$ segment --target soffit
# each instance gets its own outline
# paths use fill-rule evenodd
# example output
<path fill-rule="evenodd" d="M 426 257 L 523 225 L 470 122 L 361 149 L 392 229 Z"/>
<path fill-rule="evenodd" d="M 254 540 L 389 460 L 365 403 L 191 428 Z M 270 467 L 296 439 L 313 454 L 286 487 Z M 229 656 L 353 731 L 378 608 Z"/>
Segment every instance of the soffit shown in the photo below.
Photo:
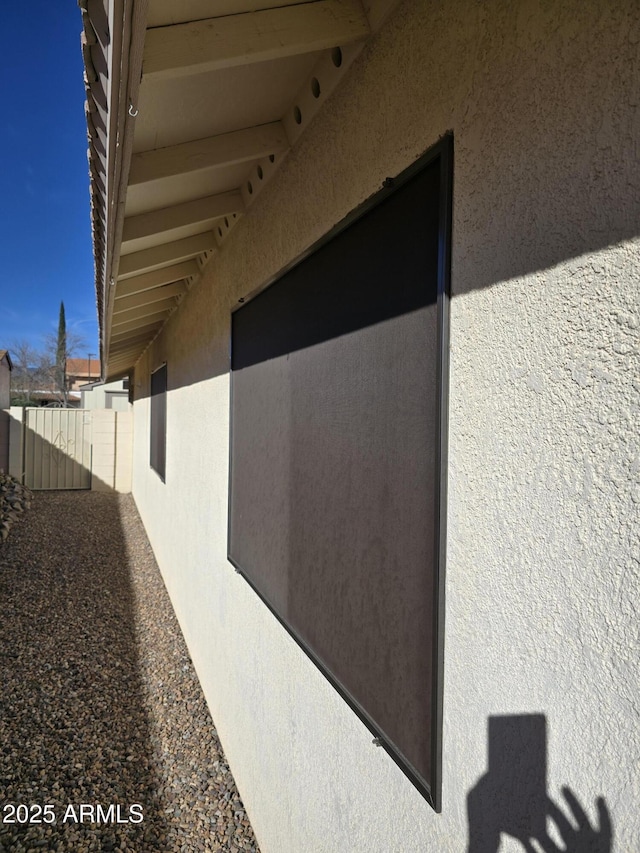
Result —
<path fill-rule="evenodd" d="M 155 80 L 142 80 L 140 99 L 144 108 L 137 117 L 133 152 L 150 150 L 269 122 L 280 119 L 295 98 L 301 82 L 310 74 L 318 57 L 318 52 L 307 54 L 184 77 Z M 167 122 L 168 114 L 173 118 Z"/>
<path fill-rule="evenodd" d="M 101 348 L 107 379 L 132 367 L 201 274 L 206 264 L 269 181 L 276 180 L 279 166 L 340 81 L 372 32 L 371 20 L 378 26 L 398 0 L 238 0 L 113 0 L 110 27 L 126 23 L 118 38 L 101 39 L 110 68 L 121 71 L 122 81 L 87 83 L 88 99 L 106 104 L 100 129 L 89 123 L 96 280 L 101 327 Z M 100 0 L 81 0 L 85 30 L 91 40 L 92 9 L 104 31 Z M 108 138 L 99 135 L 105 125 Z"/>
<path fill-rule="evenodd" d="M 248 164 L 206 169 L 184 173 L 139 185 L 129 186 L 127 191 L 126 212 L 127 217 L 178 204 L 193 199 L 226 192 L 239 187 L 243 182 L 249 170 Z M 124 246 L 123 253 L 128 253 L 130 247 Z"/>

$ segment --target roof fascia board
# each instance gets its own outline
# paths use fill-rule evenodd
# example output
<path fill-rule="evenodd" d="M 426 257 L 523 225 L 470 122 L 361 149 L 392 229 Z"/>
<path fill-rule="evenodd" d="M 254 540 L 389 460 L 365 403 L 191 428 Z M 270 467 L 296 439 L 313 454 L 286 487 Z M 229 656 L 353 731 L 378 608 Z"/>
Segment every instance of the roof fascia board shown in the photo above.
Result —
<path fill-rule="evenodd" d="M 124 220 L 127 181 L 133 145 L 133 140 L 142 67 L 142 61 L 148 11 L 149 0 L 110 0 L 110 19 L 114 35 L 112 56 L 119 58 L 118 62 L 112 60 L 113 74 L 118 73 L 117 101 L 113 92 L 110 102 L 112 117 L 109 126 L 109 148 L 114 164 L 111 187 L 107 194 L 108 206 L 106 244 L 106 267 L 104 279 L 105 299 L 102 319 L 103 337 L 101 344 L 104 370 L 108 372 L 109 339 L 114 296 L 114 288 L 109 286 L 119 262 L 122 229 Z"/>

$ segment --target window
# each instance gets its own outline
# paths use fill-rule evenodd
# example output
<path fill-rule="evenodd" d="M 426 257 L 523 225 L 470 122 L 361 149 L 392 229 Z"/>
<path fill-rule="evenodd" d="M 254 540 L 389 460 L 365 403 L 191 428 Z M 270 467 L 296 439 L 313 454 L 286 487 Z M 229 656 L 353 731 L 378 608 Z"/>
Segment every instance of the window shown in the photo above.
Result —
<path fill-rule="evenodd" d="M 167 375 L 166 365 L 163 365 L 151 374 L 151 399 L 150 422 L 150 463 L 152 467 L 164 482 L 165 478 L 166 444 L 166 409 Z"/>
<path fill-rule="evenodd" d="M 391 182 L 267 288 L 232 313 L 232 380 L 229 558 L 435 809 L 440 809 L 440 791 L 444 541 L 447 324 L 452 140 L 448 136 L 419 162 Z"/>

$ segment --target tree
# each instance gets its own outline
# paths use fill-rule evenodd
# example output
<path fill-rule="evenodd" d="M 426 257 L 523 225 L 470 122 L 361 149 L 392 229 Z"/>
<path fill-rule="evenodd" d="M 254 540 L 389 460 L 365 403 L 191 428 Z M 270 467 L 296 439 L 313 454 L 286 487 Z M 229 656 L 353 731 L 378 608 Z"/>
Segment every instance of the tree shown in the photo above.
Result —
<path fill-rule="evenodd" d="M 86 349 L 86 342 L 82 336 L 72 331 L 67 331 L 64 305 L 61 301 L 57 335 L 51 334 L 45 337 L 44 347 L 40 350 L 33 346 L 25 340 L 15 340 L 8 345 L 14 367 L 11 376 L 11 404 L 27 406 L 39 403 L 38 392 L 54 395 L 58 405 L 66 408 L 69 404 L 69 388 L 66 370 L 67 361 L 75 352 Z"/>
<path fill-rule="evenodd" d="M 67 349 L 66 321 L 65 316 L 64 302 L 61 301 L 60 306 L 58 332 L 56 345 L 55 372 L 57 387 L 62 396 L 65 409 L 68 405 L 68 393 L 66 373 Z"/>
<path fill-rule="evenodd" d="M 66 323 L 64 303 L 61 301 L 60 305 L 58 329 L 57 335 L 49 334 L 45 338 L 44 360 L 47 365 L 46 372 L 48 376 L 48 386 L 51 393 L 55 394 L 61 406 L 65 408 L 69 407 L 69 380 L 67 374 L 67 360 L 80 350 L 86 349 L 86 342 L 82 335 L 66 329 Z"/>
<path fill-rule="evenodd" d="M 13 370 L 11 374 L 11 405 L 32 405 L 34 401 L 34 393 L 44 388 L 48 383 L 48 359 L 27 341 L 22 339 L 10 342 L 9 347 L 13 365 Z"/>

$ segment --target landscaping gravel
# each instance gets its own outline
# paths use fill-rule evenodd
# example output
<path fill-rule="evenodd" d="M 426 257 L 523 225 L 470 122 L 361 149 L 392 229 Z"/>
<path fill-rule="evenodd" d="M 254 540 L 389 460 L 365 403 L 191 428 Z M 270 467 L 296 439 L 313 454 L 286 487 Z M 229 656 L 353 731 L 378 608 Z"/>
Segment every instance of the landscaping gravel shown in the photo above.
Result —
<path fill-rule="evenodd" d="M 34 493 L 32 508 L 0 547 L 0 849 L 1 853 L 101 851 L 147 853 L 196 853 L 200 851 L 258 851 L 258 847 L 225 759 L 183 639 L 133 500 L 126 495 L 63 491 Z"/>
<path fill-rule="evenodd" d="M 24 512 L 30 508 L 32 499 L 32 493 L 27 487 L 22 485 L 13 477 L 0 471 L 0 543 L 5 542 L 15 522 L 22 520 Z"/>

